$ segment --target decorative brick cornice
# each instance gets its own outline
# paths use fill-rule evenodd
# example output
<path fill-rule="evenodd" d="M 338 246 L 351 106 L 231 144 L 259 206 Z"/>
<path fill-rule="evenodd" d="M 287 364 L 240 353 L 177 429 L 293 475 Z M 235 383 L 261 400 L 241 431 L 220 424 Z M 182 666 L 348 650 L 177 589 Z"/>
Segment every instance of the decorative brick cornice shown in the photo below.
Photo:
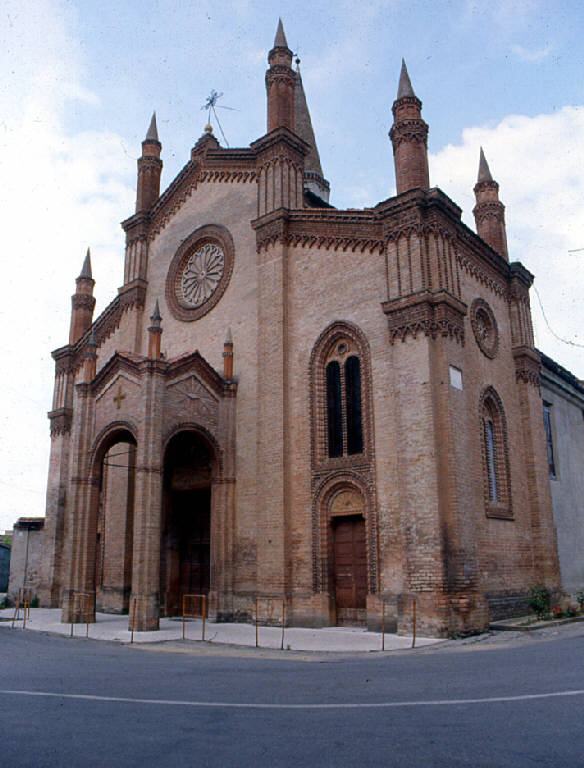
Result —
<path fill-rule="evenodd" d="M 48 412 L 47 416 L 50 420 L 50 431 L 51 437 L 54 437 L 70 433 L 73 413 L 72 409 L 68 408 L 61 408 Z"/>
<path fill-rule="evenodd" d="M 81 309 L 85 309 L 93 312 L 96 303 L 96 299 L 92 296 L 84 294 L 74 294 L 71 298 L 72 302 L 72 306 L 73 310 Z"/>
<path fill-rule="evenodd" d="M 326 209 L 322 210 L 297 210 L 279 209 L 251 222 L 256 232 L 257 249 L 260 251 L 277 242 L 297 247 L 349 251 L 384 251 L 385 247 L 382 222 L 376 218 L 372 211 L 358 212 L 345 212 Z"/>
<path fill-rule="evenodd" d="M 541 358 L 535 349 L 524 346 L 513 348 L 512 353 L 515 365 L 516 381 L 531 385 L 539 389 L 541 380 L 540 378 L 541 370 Z"/>
<path fill-rule="evenodd" d="M 509 266 L 513 280 L 524 287 L 526 295 L 535 278 L 530 271 L 519 262 L 511 262 Z"/>
<path fill-rule="evenodd" d="M 508 285 L 509 272 L 507 262 L 490 248 L 485 254 L 485 243 L 478 238 L 476 234 L 470 231 L 461 230 L 457 235 L 459 246 L 456 251 L 456 257 L 460 267 L 480 283 L 499 296 L 508 296 Z"/>
<path fill-rule="evenodd" d="M 73 345 L 67 345 L 57 349 L 52 352 L 52 356 L 55 361 L 55 371 L 56 375 L 69 372 L 74 370 L 75 358 L 75 353 Z"/>
<path fill-rule="evenodd" d="M 446 291 L 439 291 L 435 293 L 424 291 L 406 297 L 382 303 L 382 309 L 387 316 L 391 344 L 400 339 L 403 343 L 410 334 L 414 340 L 421 333 L 434 339 L 439 336 L 454 338 L 459 344 L 464 344 L 464 318 L 467 312 L 467 305 Z"/>
<path fill-rule="evenodd" d="M 392 107 L 392 112 L 395 118 L 397 113 L 401 108 L 408 107 L 413 107 L 414 109 L 421 110 L 422 106 L 421 100 L 417 96 L 413 95 L 406 95 L 402 96 L 394 101 Z"/>
<path fill-rule="evenodd" d="M 264 156 L 272 154 L 282 154 L 285 148 L 289 153 L 293 153 L 302 157 L 308 154 L 310 150 L 309 145 L 302 139 L 283 125 L 271 131 L 256 141 L 252 142 L 250 146 L 260 163 L 264 162 Z"/>
<path fill-rule="evenodd" d="M 199 163 L 192 159 L 184 167 L 160 198 L 152 210 L 150 216 L 150 222 L 149 235 L 151 239 L 163 229 L 171 218 L 173 218 L 197 187 L 198 181 Z"/>

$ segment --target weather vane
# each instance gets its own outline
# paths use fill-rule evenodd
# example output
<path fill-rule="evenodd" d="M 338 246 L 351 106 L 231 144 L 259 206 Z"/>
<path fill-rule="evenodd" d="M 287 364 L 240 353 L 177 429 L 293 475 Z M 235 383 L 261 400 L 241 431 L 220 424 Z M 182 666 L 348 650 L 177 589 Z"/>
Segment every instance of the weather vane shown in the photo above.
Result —
<path fill-rule="evenodd" d="M 208 111 L 208 123 L 211 124 L 211 111 L 216 121 L 226 146 L 229 147 L 229 145 L 216 112 L 216 106 L 220 109 L 226 109 L 232 111 L 238 111 L 234 108 L 221 105 L 217 105 L 217 101 L 223 96 L 223 92 L 219 93 L 214 89 L 212 89 L 210 94 L 207 98 L 205 104 L 200 108 Z"/>

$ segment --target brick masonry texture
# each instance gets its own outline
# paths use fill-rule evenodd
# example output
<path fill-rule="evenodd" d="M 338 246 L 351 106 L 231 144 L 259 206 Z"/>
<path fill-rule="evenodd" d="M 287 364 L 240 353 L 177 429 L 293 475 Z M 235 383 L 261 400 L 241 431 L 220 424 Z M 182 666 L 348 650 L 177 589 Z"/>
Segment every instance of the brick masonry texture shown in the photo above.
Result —
<path fill-rule="evenodd" d="M 535 582 L 559 589 L 559 573 L 538 382 L 539 358 L 533 347 L 528 292 L 532 276 L 495 249 L 503 234 L 486 243 L 460 222 L 460 209 L 438 189 L 427 189 L 426 129 L 417 98 L 398 105 L 393 133 L 399 195 L 360 212 L 308 206 L 301 192 L 305 157 L 315 150 L 294 134 L 294 77 L 284 48 L 271 55 L 268 79 L 268 134 L 246 149 L 223 149 L 209 132 L 198 141 L 186 166 L 162 196 L 124 222 L 128 242 L 121 295 L 92 324 L 97 345 L 96 377 L 82 365 L 91 330 L 83 314 L 68 345 L 55 352 L 56 372 L 41 591 L 43 604 L 63 606 L 63 620 L 81 620 L 81 599 L 111 611 L 128 611 L 136 630 L 156 628 L 161 611 L 170 610 L 173 574 L 194 561 L 167 544 L 175 534 L 177 488 L 195 494 L 210 490 L 209 581 L 206 587 L 212 619 L 251 618 L 256 596 L 286 598 L 289 623 L 322 626 L 339 621 L 332 545 L 336 520 L 344 514 L 365 520 L 367 599 L 357 618 L 372 628 L 380 625 L 383 600 L 389 623 L 409 634 L 415 598 L 419 632 L 439 636 L 484 630 L 489 619 L 519 605 Z M 218 301 L 191 321 L 167 300 L 167 275 L 181 244 L 204 226 L 227 232 L 233 241 L 233 270 Z M 341 342 L 360 360 L 364 451 L 351 455 L 328 457 L 325 364 Z M 485 402 L 495 403 L 498 501 L 490 499 L 484 437 Z M 161 358 L 148 358 L 148 335 L 155 301 L 162 317 Z M 138 176 L 138 207 L 144 207 L 156 188 L 143 162 Z M 224 341 L 229 329 L 233 340 L 233 382 L 223 379 Z M 189 458 L 170 459 L 183 434 L 191 434 Z M 484 327 L 469 310 L 478 299 L 493 322 Z M 462 390 L 450 384 L 450 367 L 462 372 Z"/>

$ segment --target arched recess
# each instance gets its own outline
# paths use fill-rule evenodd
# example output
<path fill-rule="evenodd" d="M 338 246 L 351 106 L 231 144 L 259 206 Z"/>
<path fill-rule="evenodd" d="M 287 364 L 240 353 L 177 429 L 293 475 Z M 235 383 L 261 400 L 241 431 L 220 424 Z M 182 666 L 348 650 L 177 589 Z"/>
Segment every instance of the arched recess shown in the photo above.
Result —
<path fill-rule="evenodd" d="M 339 613 L 339 608 L 354 608 L 355 612 L 348 611 L 345 618 L 361 623 L 365 620 L 366 596 L 378 592 L 378 560 L 377 545 L 378 535 L 373 490 L 361 474 L 349 471 L 339 471 L 325 479 L 316 490 L 313 507 L 313 591 L 328 593 L 335 602 L 337 621 L 344 619 Z M 339 557 L 344 547 L 348 557 L 343 560 L 343 570 L 351 573 L 354 604 L 347 603 L 347 585 L 339 583 Z"/>
<path fill-rule="evenodd" d="M 208 431 L 199 425 L 184 424 L 175 428 L 165 441 L 164 450 L 160 561 L 160 607 L 162 616 L 180 615 L 182 607 L 182 595 L 187 594 L 201 594 L 208 595 L 213 587 L 217 571 L 220 566 L 221 515 L 217 513 L 218 498 L 217 483 L 222 474 L 221 452 L 215 439 Z"/>
<path fill-rule="evenodd" d="M 513 516 L 511 498 L 510 466 L 506 418 L 501 398 L 492 386 L 488 386 L 482 392 L 479 405 L 480 431 L 485 509 L 487 516 L 511 519 Z"/>
<path fill-rule="evenodd" d="M 371 376 L 370 347 L 364 333 L 354 324 L 344 321 L 335 321 L 321 333 L 312 350 L 309 367 L 311 414 L 311 452 L 313 469 L 335 468 L 369 464 L 373 457 L 372 381 Z"/>
<path fill-rule="evenodd" d="M 91 459 L 92 495 L 89 512 L 90 518 L 88 527 L 89 539 L 87 546 L 88 568 L 94 579 L 96 609 L 104 612 L 115 613 L 128 613 L 132 582 L 134 514 L 137 439 L 135 426 L 124 422 L 117 422 L 104 429 L 95 441 Z"/>

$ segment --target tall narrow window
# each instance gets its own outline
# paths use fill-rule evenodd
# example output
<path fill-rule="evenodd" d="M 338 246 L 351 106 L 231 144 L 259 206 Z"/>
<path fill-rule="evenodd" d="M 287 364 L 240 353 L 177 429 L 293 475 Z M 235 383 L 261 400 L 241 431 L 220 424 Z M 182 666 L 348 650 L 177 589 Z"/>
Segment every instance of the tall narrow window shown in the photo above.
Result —
<path fill-rule="evenodd" d="M 550 476 L 553 478 L 557 477 L 554 451 L 552 427 L 551 404 L 543 402 L 543 418 L 545 431 L 548 462 Z"/>
<path fill-rule="evenodd" d="M 496 391 L 491 387 L 487 387 L 483 393 L 481 401 L 482 450 L 483 457 L 484 489 L 486 516 L 509 519 L 513 517 L 512 511 L 510 473 L 506 431 L 506 422 L 502 403 Z"/>
<path fill-rule="evenodd" d="M 338 361 L 334 360 L 327 365 L 326 370 L 327 406 L 328 444 L 328 454 L 331 458 L 343 455 L 342 403 L 341 390 L 341 369 Z"/>
<path fill-rule="evenodd" d="M 486 423 L 486 432 L 485 436 L 486 444 L 487 473 L 488 477 L 489 498 L 491 502 L 495 503 L 498 501 L 496 467 L 495 440 L 493 421 L 489 419 Z"/>
<path fill-rule="evenodd" d="M 326 396 L 327 420 L 328 457 L 332 458 L 363 453 L 364 449 L 361 362 L 348 339 L 337 342 L 329 353 L 326 368 Z"/>
<path fill-rule="evenodd" d="M 347 453 L 352 454 L 361 453 L 363 449 L 362 414 L 361 397 L 361 383 L 360 362 L 358 358 L 354 356 L 349 356 L 345 363 L 345 390 L 347 433 Z"/>

